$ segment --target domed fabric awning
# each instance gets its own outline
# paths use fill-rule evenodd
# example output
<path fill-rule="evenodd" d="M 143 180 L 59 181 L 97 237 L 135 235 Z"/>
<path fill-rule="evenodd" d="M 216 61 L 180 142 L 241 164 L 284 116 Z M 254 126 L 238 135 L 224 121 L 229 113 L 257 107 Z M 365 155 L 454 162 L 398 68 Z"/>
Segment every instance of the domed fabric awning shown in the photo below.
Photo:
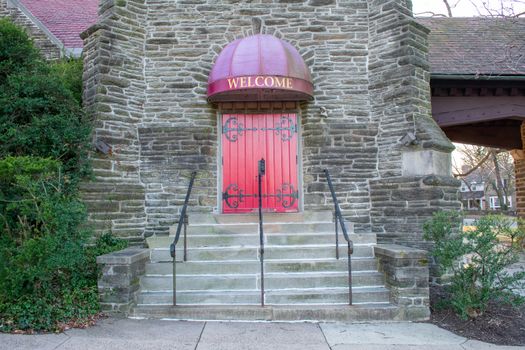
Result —
<path fill-rule="evenodd" d="M 290 44 L 271 35 L 258 34 L 233 41 L 224 48 L 218 57 L 209 76 L 207 94 L 209 102 L 238 101 L 292 101 L 311 100 L 313 96 L 313 85 L 309 71 L 304 61 L 296 49 Z"/>

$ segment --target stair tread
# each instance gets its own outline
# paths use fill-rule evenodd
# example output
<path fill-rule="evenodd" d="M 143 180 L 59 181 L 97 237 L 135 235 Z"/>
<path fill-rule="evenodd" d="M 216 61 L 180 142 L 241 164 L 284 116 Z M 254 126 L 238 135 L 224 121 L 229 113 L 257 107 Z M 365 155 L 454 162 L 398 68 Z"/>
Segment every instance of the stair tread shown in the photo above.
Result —
<path fill-rule="evenodd" d="M 283 294 L 281 295 L 304 293 L 325 293 L 330 294 L 343 292 L 348 293 L 348 287 L 325 287 L 321 288 L 307 288 L 285 289 L 265 289 L 265 293 Z M 389 291 L 385 286 L 354 286 L 352 289 L 353 293 L 361 293 L 380 292 Z M 225 290 L 224 293 L 231 293 L 232 295 L 251 294 L 260 295 L 260 289 L 250 289 L 244 290 L 238 289 L 240 290 Z M 177 290 L 177 294 L 205 294 L 214 295 L 218 292 L 215 290 L 212 291 L 208 290 Z M 140 294 L 157 295 L 172 295 L 173 290 L 160 290 L 156 291 L 141 291 Z"/>
<path fill-rule="evenodd" d="M 307 271 L 303 272 L 265 272 L 264 277 L 297 277 L 306 275 L 310 277 L 337 276 L 344 276 L 348 275 L 348 272 L 342 271 Z M 252 273 L 236 273 L 230 274 L 226 273 L 220 274 L 221 273 L 205 274 L 191 274 L 177 273 L 177 277 L 233 277 L 231 276 L 240 277 L 248 277 L 259 276 L 260 272 L 256 272 Z M 352 271 L 352 275 L 374 274 L 381 275 L 381 273 L 375 270 L 365 270 L 363 271 Z M 172 277 L 172 274 L 146 274 L 145 277 Z"/>

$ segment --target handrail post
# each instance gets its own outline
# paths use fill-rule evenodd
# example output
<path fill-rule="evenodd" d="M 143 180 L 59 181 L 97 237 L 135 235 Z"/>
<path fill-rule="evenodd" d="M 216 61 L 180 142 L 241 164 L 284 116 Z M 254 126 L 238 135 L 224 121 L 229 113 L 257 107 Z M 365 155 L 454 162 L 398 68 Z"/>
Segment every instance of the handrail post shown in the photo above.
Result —
<path fill-rule="evenodd" d="M 187 257 L 186 255 L 187 247 L 186 234 L 186 230 L 187 218 L 186 211 L 194 181 L 196 176 L 195 170 L 191 175 L 190 181 L 183 206 L 180 215 L 175 236 L 173 242 L 170 246 L 170 254 L 173 259 L 172 263 L 173 267 L 173 305 L 176 306 L 176 246 L 180 238 L 181 230 L 184 224 L 184 260 L 185 262 Z"/>
<path fill-rule="evenodd" d="M 173 253 L 173 271 L 172 269 L 173 277 L 173 306 L 175 306 L 177 305 L 176 296 L 176 253 L 174 248 Z"/>
<path fill-rule="evenodd" d="M 183 261 L 187 261 L 187 233 L 188 219 L 188 215 L 185 214 L 184 218 L 184 222 L 183 233 L 184 234 L 183 239 L 184 246 L 183 257 Z"/>
<path fill-rule="evenodd" d="M 263 225 L 262 202 L 262 178 L 265 174 L 265 161 L 263 157 L 258 163 L 258 199 L 259 221 L 259 232 L 260 246 L 259 250 L 260 258 L 261 282 L 261 306 L 264 307 L 264 246 L 264 236 Z"/>
<path fill-rule="evenodd" d="M 353 302 L 352 289 L 352 269 L 351 254 L 353 249 L 351 246 L 352 242 L 347 242 L 347 251 L 348 271 L 349 291 L 349 305 L 351 306 Z"/>
<path fill-rule="evenodd" d="M 338 219 L 335 213 L 334 214 L 335 230 L 335 234 L 336 252 L 336 259 L 339 260 L 339 243 L 338 232 L 338 228 L 339 224 L 338 223 Z"/>
<path fill-rule="evenodd" d="M 353 302 L 352 297 L 352 275 L 351 254 L 353 254 L 353 243 L 350 238 L 346 229 L 345 223 L 340 209 L 336 194 L 335 193 L 331 179 L 328 169 L 324 169 L 328 184 L 334 204 L 335 215 L 336 235 L 336 258 L 339 259 L 338 242 L 338 224 L 340 224 L 342 230 L 343 236 L 347 242 L 348 271 L 349 293 L 349 305 L 351 306 Z"/>

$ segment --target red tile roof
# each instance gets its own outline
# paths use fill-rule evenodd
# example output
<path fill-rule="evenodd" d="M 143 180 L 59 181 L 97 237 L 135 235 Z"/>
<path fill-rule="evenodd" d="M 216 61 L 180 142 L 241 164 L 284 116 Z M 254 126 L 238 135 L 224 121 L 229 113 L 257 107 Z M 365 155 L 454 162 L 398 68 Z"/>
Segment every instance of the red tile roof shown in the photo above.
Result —
<path fill-rule="evenodd" d="M 98 14 L 98 6 L 99 0 L 19 0 L 27 9 L 47 27 L 49 31 L 55 35 L 64 45 L 67 48 L 83 48 L 83 42 L 79 35 L 90 26 L 96 23 Z"/>

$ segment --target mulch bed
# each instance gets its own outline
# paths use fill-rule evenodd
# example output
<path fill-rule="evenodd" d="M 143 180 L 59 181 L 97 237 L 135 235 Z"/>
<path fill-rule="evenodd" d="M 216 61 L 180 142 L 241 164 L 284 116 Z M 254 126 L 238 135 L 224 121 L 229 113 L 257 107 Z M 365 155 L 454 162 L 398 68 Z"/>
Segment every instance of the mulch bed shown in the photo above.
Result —
<path fill-rule="evenodd" d="M 492 303 L 484 314 L 474 319 L 464 320 L 459 317 L 451 310 L 437 306 L 440 300 L 446 299 L 446 292 L 440 287 L 433 286 L 430 290 L 431 314 L 430 323 L 469 339 L 474 339 L 494 344 L 521 346 L 525 345 L 525 304 L 518 308 L 514 308 L 508 305 L 496 303 Z"/>

